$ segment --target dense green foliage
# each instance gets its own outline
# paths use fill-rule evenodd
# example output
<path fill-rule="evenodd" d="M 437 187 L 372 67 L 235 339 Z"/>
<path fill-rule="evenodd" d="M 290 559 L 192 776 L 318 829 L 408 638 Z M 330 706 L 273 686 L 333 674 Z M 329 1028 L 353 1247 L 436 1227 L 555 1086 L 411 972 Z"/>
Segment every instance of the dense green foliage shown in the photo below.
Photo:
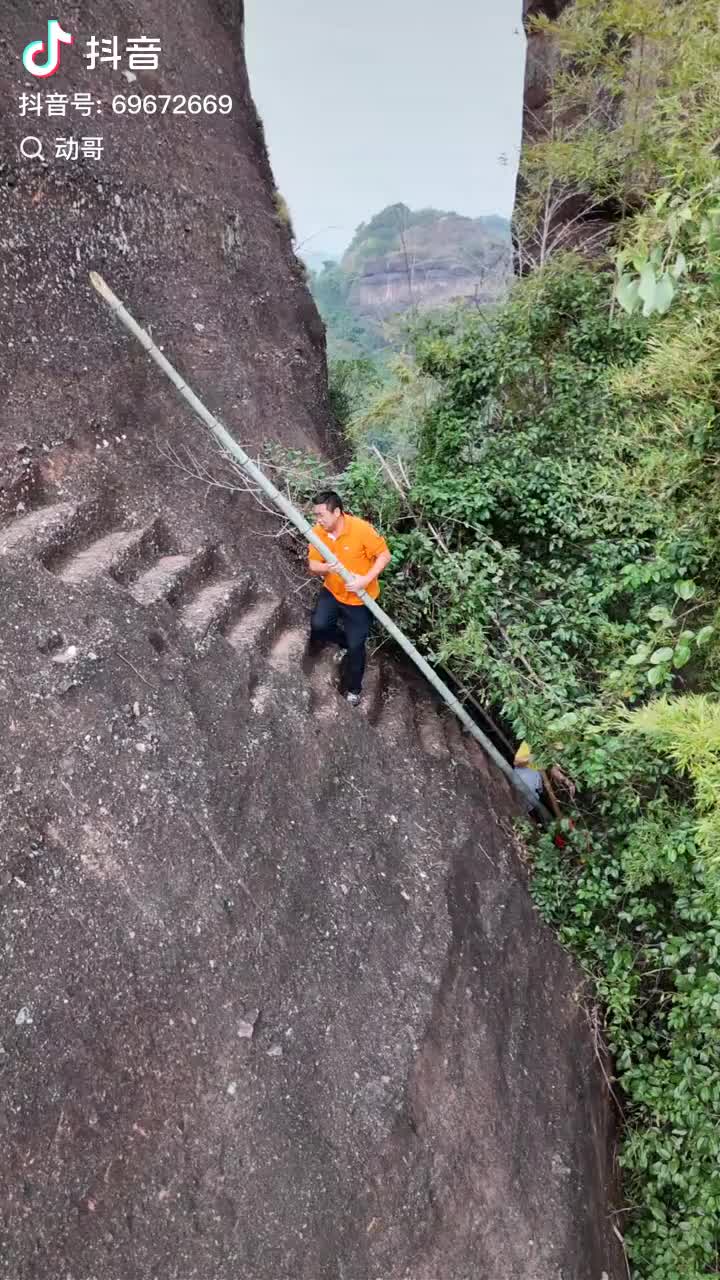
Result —
<path fill-rule="evenodd" d="M 338 482 L 353 506 L 382 525 L 395 551 L 384 603 L 429 654 L 446 663 L 533 748 L 541 764 L 559 761 L 578 784 L 578 805 L 561 851 L 548 833 L 531 839 L 535 900 L 594 980 L 614 1061 L 614 1088 L 624 1117 L 625 1244 L 635 1280 L 697 1280 L 720 1273 L 720 708 L 716 697 L 720 672 L 720 193 L 716 139 L 720 109 L 720 11 L 712 0 L 578 0 L 554 29 L 563 54 L 546 132 L 526 151 L 521 233 L 569 195 L 619 211 L 613 255 L 593 263 L 561 252 L 563 237 L 540 235 L 539 268 L 516 286 L 509 303 L 492 317 L 444 318 L 414 331 L 414 359 L 395 388 L 406 406 L 411 385 L 417 411 L 411 447 L 401 448 L 387 431 L 380 463 L 364 431 L 389 387 L 354 386 L 339 414 L 351 424 L 355 458 Z"/>
<path fill-rule="evenodd" d="M 448 217 L 462 222 L 475 231 L 482 230 L 488 243 L 503 244 L 508 236 L 508 223 L 500 215 L 486 215 L 473 219 L 458 219 L 458 215 L 433 208 L 412 210 L 402 202 L 385 207 L 367 223 L 360 223 L 347 250 L 347 255 L 356 263 L 375 257 L 379 257 L 399 249 L 408 233 L 417 228 L 433 229 L 438 222 Z M 475 250 L 482 253 L 488 247 L 475 245 Z"/>
<path fill-rule="evenodd" d="M 383 255 L 399 247 L 401 239 L 412 227 L 433 225 L 442 215 L 442 211 L 431 208 L 413 211 L 403 203 L 397 203 L 382 210 L 367 223 L 361 223 L 357 229 L 347 252 L 359 261 Z"/>

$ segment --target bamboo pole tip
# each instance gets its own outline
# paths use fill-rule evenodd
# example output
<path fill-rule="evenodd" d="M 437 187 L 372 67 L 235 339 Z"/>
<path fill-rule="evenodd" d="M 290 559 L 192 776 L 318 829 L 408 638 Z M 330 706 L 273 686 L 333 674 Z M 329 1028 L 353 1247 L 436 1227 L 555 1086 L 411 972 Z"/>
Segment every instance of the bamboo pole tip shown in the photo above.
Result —
<path fill-rule="evenodd" d="M 91 283 L 98 293 L 108 301 L 114 300 L 114 295 L 112 291 L 98 272 L 94 271 L 90 271 L 89 276 Z"/>

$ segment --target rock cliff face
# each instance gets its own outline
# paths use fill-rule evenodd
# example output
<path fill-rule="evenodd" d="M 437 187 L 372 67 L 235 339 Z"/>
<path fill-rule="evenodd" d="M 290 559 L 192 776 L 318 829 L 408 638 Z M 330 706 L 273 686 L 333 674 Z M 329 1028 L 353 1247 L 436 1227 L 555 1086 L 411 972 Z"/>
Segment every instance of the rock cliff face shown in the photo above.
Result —
<path fill-rule="evenodd" d="M 372 661 L 365 710 L 355 714 L 336 698 L 325 663 L 309 670 L 301 660 L 307 606 L 300 571 L 279 551 L 275 525 L 246 494 L 209 488 L 188 475 L 214 463 L 186 410 L 96 303 L 85 274 L 99 268 L 197 390 L 244 441 L 330 449 L 322 330 L 273 207 L 272 181 L 246 79 L 239 4 L 80 0 L 65 17 L 78 43 L 52 83 L 56 93 L 92 92 L 104 111 L 91 125 L 7 116 L 0 193 L 0 301 L 3 329 L 0 544 L 0 947 L 0 1275 L 8 1280 L 240 1280 L 475 1280 L 481 1274 L 511 1280 L 620 1280 L 608 1213 L 611 1179 L 609 1107 L 583 1007 L 581 977 L 532 910 L 509 824 L 515 804 L 502 781 L 398 666 Z M 90 36 L 161 36 L 161 68 L 130 84 L 117 72 L 84 70 L 79 47 Z M 232 116 L 112 117 L 112 96 L 132 88 L 148 94 L 232 93 Z M 28 83 L 17 54 L 45 32 L 45 9 L 17 2 L 5 6 L 2 101 L 48 88 Z M 17 158 L 20 136 L 103 133 L 104 160 L 31 162 Z"/>
<path fill-rule="evenodd" d="M 450 213 L 440 213 L 432 221 L 408 227 L 383 254 L 373 253 L 371 241 L 367 248 L 362 241 L 345 255 L 343 266 L 353 280 L 349 298 L 350 305 L 358 315 L 377 320 L 411 308 L 428 309 L 447 306 L 457 301 L 471 301 L 483 306 L 498 301 L 508 288 L 510 267 L 510 246 L 508 230 L 497 221 L 499 225 Z"/>
<path fill-rule="evenodd" d="M 242 47 L 242 18 L 239 0 L 216 0 L 197 9 L 160 3 L 156 9 L 86 1 L 72 7 L 75 44 L 63 51 L 59 73 L 46 80 L 33 79 L 24 72 L 19 57 L 25 43 L 45 36 L 44 10 L 12 1 L 5 8 L 2 77 L 4 143 L 0 192 L 0 305 L 8 354 L 0 370 L 0 403 L 6 438 L 26 436 L 31 422 L 36 441 L 56 439 L 61 419 L 77 432 L 114 430 L 139 416 L 144 439 L 150 440 L 163 415 L 143 358 L 100 315 L 86 276 L 89 265 L 112 275 L 111 286 L 155 329 L 162 323 L 188 378 L 201 377 L 234 426 L 250 441 L 262 439 L 271 420 L 278 435 L 306 446 L 324 439 L 323 332 L 276 209 L 261 128 L 248 91 Z M 157 71 L 128 72 L 138 78 L 128 83 L 127 42 L 146 32 L 157 33 L 162 47 Z M 102 135 L 103 158 L 54 159 L 55 139 Z M 65 117 L 20 113 L 20 95 L 59 93 L 68 98 Z M 85 43 L 93 36 L 118 39 L 121 66 L 89 68 Z M 183 96 L 232 95 L 232 113 L 190 114 Z M 17 147 L 25 135 L 41 137 L 46 160 L 21 159 Z M 155 101 L 155 112 L 112 111 L 135 94 Z M 73 107 L 74 95 L 85 93 L 98 105 L 89 119 Z M 163 95 L 172 97 L 164 114 Z"/>
<path fill-rule="evenodd" d="M 578 184 L 566 189 L 557 181 L 544 192 L 542 202 L 549 211 L 535 238 L 525 227 L 522 247 L 515 243 L 515 269 L 519 273 L 532 269 L 545 260 L 545 251 L 552 253 L 555 249 L 583 251 L 593 255 L 604 253 L 612 236 L 614 226 L 622 216 L 622 209 L 618 201 L 597 202 Z M 524 0 L 523 14 L 528 30 L 526 69 L 524 93 L 523 135 L 525 142 L 550 136 L 552 125 L 548 105 L 551 76 L 559 55 L 552 33 L 534 30 L 531 19 L 544 15 L 554 21 L 570 6 L 570 0 Z M 518 181 L 518 197 L 522 199 L 524 189 L 522 177 Z"/>
<path fill-rule="evenodd" d="M 523 137 L 527 139 L 535 136 L 542 127 L 544 109 L 547 101 L 548 76 L 554 56 L 552 42 L 544 33 L 530 30 L 528 34 L 524 96 Z M 523 0 L 523 18 L 527 24 L 534 18 L 542 16 L 555 20 L 569 5 L 571 0 Z"/>

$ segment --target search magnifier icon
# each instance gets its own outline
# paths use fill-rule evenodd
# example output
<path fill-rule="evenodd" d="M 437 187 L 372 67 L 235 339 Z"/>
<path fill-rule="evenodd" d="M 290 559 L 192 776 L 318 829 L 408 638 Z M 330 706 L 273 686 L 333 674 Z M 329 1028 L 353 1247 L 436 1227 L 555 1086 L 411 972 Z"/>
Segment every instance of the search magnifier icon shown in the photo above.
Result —
<path fill-rule="evenodd" d="M 43 145 L 42 140 L 38 137 L 32 135 L 23 138 L 20 144 L 20 152 L 23 157 L 31 159 L 43 158 Z"/>

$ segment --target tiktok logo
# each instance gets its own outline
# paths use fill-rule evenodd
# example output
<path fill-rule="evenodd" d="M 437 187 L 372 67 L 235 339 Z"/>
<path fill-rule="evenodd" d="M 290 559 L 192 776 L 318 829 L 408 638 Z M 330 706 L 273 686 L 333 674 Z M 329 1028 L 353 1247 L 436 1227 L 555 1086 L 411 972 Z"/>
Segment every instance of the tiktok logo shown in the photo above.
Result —
<path fill-rule="evenodd" d="M 43 78 L 49 77 L 58 70 L 60 63 L 60 48 L 62 44 L 73 45 L 73 36 L 63 30 L 59 22 L 53 19 L 48 21 L 47 45 L 41 40 L 33 41 L 26 46 L 22 56 L 23 65 L 28 73 L 36 77 Z M 45 62 L 37 62 L 38 56 L 46 52 Z"/>

